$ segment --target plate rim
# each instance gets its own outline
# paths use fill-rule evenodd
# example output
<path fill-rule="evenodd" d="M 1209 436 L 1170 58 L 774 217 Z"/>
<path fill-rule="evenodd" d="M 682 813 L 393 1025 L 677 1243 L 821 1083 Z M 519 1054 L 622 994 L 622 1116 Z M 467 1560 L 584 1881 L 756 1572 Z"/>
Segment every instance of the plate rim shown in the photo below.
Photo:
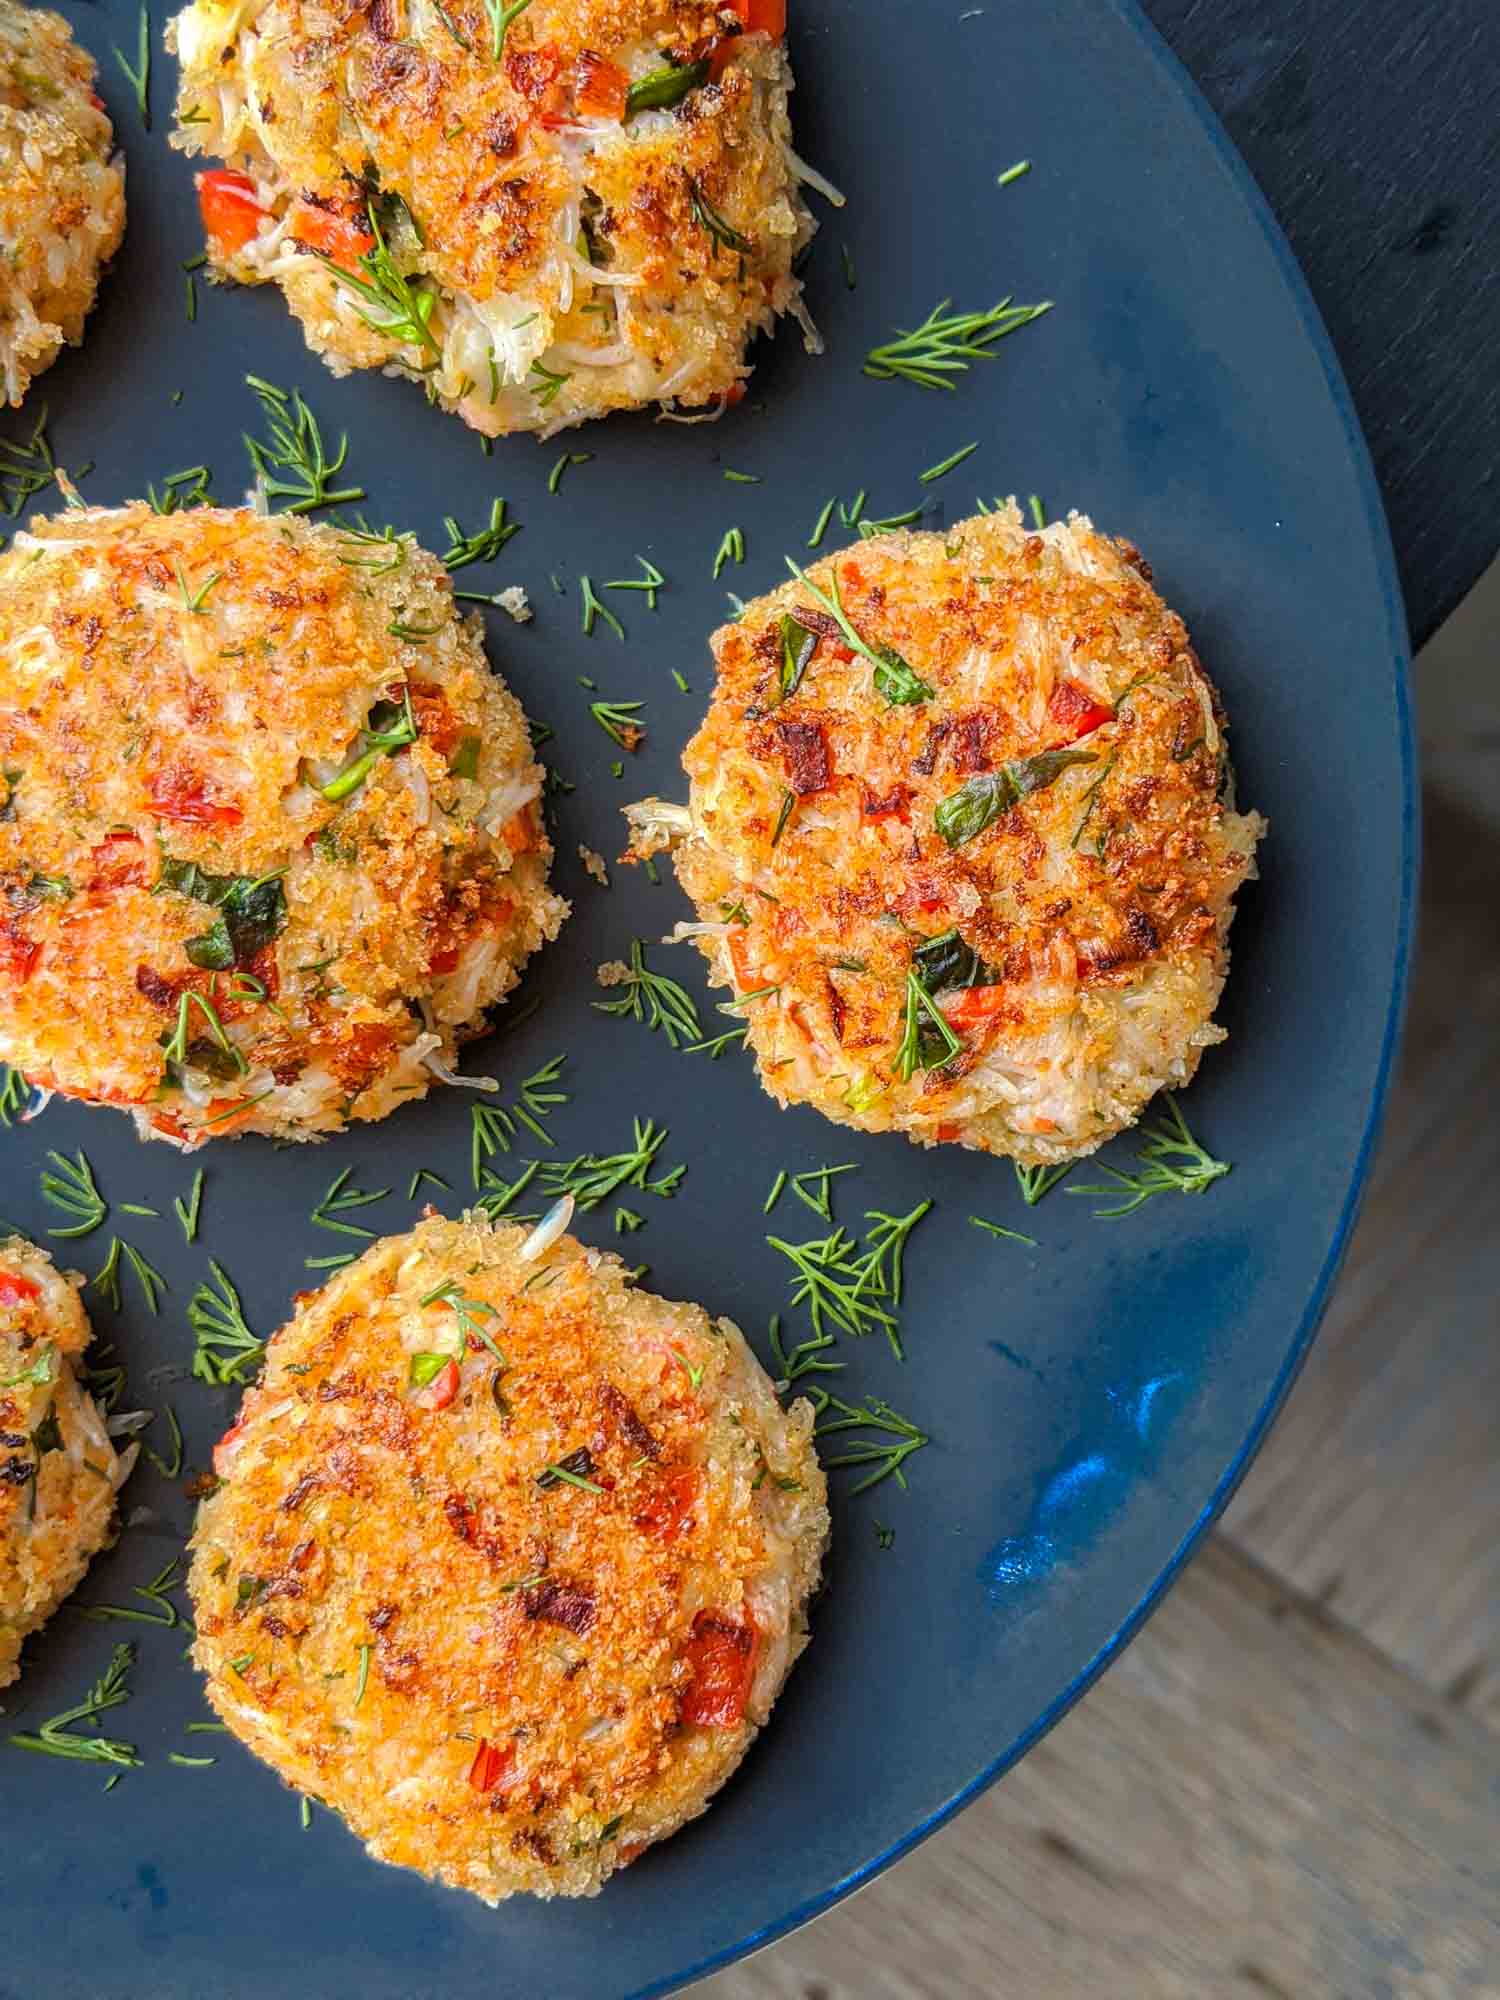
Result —
<path fill-rule="evenodd" d="M 623 2000 L 659 2000 L 750 1958 L 833 1909 L 946 1826 L 1020 1761 L 1075 1705 L 1131 1642 L 1163 1602 L 1244 1479 L 1308 1357 L 1359 1220 L 1383 1126 L 1406 1015 L 1416 928 L 1416 894 L 1421 855 L 1417 748 L 1412 713 L 1412 658 L 1408 624 L 1390 529 L 1366 437 L 1324 319 L 1282 226 L 1246 162 L 1194 79 L 1146 13 L 1141 0 L 1105 0 L 1194 118 L 1276 261 L 1286 291 L 1323 373 L 1355 473 L 1377 569 L 1390 645 L 1401 782 L 1399 817 L 1401 853 L 1396 949 L 1375 1081 L 1344 1204 L 1314 1288 L 1280 1367 L 1239 1448 L 1192 1523 L 1125 1619 L 1026 1730 L 1004 1747 L 961 1789 L 908 1832 L 845 1876 L 776 1919 L 673 1974 L 630 1991 Z"/>

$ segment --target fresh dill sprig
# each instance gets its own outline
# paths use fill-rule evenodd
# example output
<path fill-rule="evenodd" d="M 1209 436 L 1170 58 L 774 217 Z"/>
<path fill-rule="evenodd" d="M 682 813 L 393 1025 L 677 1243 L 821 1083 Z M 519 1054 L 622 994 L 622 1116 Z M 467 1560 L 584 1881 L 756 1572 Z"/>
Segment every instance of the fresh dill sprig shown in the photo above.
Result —
<path fill-rule="evenodd" d="M 1153 1196 L 1173 1190 L 1185 1194 L 1198 1194 L 1233 1170 L 1230 1163 L 1215 1159 L 1192 1136 L 1174 1096 L 1167 1096 L 1160 1114 L 1140 1127 L 1145 1144 L 1136 1152 L 1143 1171 L 1130 1174 L 1101 1163 L 1101 1170 L 1110 1177 L 1107 1182 L 1070 1186 L 1068 1194 L 1110 1197 L 1115 1205 L 1094 1210 L 1099 1218 L 1116 1219 L 1132 1213 Z"/>
<path fill-rule="evenodd" d="M 149 1445 L 143 1443 L 144 1454 L 166 1479 L 176 1479 L 181 1473 L 184 1454 L 184 1440 L 174 1407 L 167 1403 L 164 1410 L 172 1441 L 172 1456 L 166 1459 Z"/>
<path fill-rule="evenodd" d="M 410 1201 L 415 1199 L 421 1186 L 424 1181 L 430 1182 L 446 1191 L 450 1191 L 450 1184 L 440 1175 L 426 1168 L 417 1168 L 410 1178 L 407 1190 L 406 1199 Z"/>
<path fill-rule="evenodd" d="M 595 591 L 591 578 L 585 574 L 580 577 L 582 604 L 582 629 L 585 636 L 591 636 L 597 619 L 602 617 L 623 643 L 626 636 L 623 626 L 611 609 L 600 600 Z"/>
<path fill-rule="evenodd" d="M 64 1239 L 79 1238 L 89 1234 L 103 1223 L 109 1212 L 109 1205 L 98 1189 L 90 1161 L 80 1148 L 73 1161 L 50 1149 L 46 1156 L 53 1164 L 53 1169 L 44 1168 L 40 1178 L 41 1192 L 45 1200 L 76 1219 L 67 1226 L 48 1229 L 47 1235 Z"/>
<path fill-rule="evenodd" d="M 950 313 L 951 300 L 945 299 L 931 311 L 921 326 L 913 330 L 899 329 L 896 340 L 871 350 L 863 366 L 864 375 L 881 380 L 903 379 L 924 388 L 953 390 L 953 377 L 966 371 L 976 359 L 992 358 L 996 343 L 1051 310 L 1052 301 L 1017 307 L 1008 296 L 986 312 Z"/>
<path fill-rule="evenodd" d="M 972 1214 L 968 1219 L 970 1224 L 999 1239 L 1011 1241 L 1033 1248 L 1038 1248 L 1037 1239 L 986 1220 Z"/>
<path fill-rule="evenodd" d="M 593 461 L 594 453 L 585 453 L 564 452 L 557 460 L 549 476 L 547 488 L 549 494 L 556 496 L 559 492 L 563 478 L 570 467 Z"/>
<path fill-rule="evenodd" d="M 770 1235 L 766 1242 L 788 1259 L 797 1274 L 790 1303 L 808 1306 L 815 1334 L 824 1335 L 828 1322 L 854 1336 L 883 1331 L 897 1359 L 905 1359 L 897 1317 L 886 1306 L 899 1306 L 902 1297 L 904 1248 L 913 1229 L 933 1206 L 929 1199 L 902 1218 L 867 1210 L 865 1220 L 873 1225 L 866 1233 L 863 1247 L 840 1225 L 825 1237 L 798 1244 Z"/>
<path fill-rule="evenodd" d="M 870 1467 L 870 1471 L 848 1490 L 851 1499 L 892 1477 L 904 1491 L 907 1487 L 904 1465 L 912 1455 L 930 1443 L 932 1439 L 880 1398 L 869 1397 L 862 1405 L 854 1406 L 816 1387 L 809 1393 L 820 1416 L 813 1434 L 819 1438 L 852 1431 L 875 1431 L 893 1440 L 887 1444 L 868 1437 L 854 1441 L 846 1452 L 822 1458 L 827 1469 Z"/>
<path fill-rule="evenodd" d="M 31 1087 L 22 1071 L 12 1066 L 0 1065 L 0 1124 L 9 1129 L 16 1118 L 23 1114 L 31 1094 Z"/>
<path fill-rule="evenodd" d="M 105 1763 L 120 1767 L 140 1767 L 143 1761 L 135 1745 L 98 1734 L 86 1734 L 73 1730 L 72 1725 L 81 1721 L 96 1726 L 100 1716 L 131 1698 L 126 1678 L 135 1660 L 134 1647 L 125 1642 L 115 1646 L 109 1664 L 84 1701 L 45 1722 L 36 1733 L 10 1734 L 11 1745 L 30 1751 L 78 1761 Z"/>
<path fill-rule="evenodd" d="M 726 531 L 716 552 L 712 573 L 715 580 L 719 578 L 723 570 L 730 561 L 742 566 L 745 560 L 745 545 L 743 532 L 737 525 Z"/>
<path fill-rule="evenodd" d="M 840 1371 L 848 1364 L 823 1358 L 826 1350 L 836 1345 L 834 1335 L 827 1333 L 810 1335 L 788 1352 L 782 1341 L 780 1315 L 771 1316 L 769 1324 L 769 1338 L 777 1366 L 778 1379 L 776 1383 L 778 1393 L 783 1393 L 793 1384 L 807 1375 Z"/>
<path fill-rule="evenodd" d="M 485 10 L 492 28 L 491 58 L 498 64 L 502 58 L 509 26 L 532 4 L 532 0 L 484 0 Z"/>
<path fill-rule="evenodd" d="M 643 940 L 632 939 L 629 967 L 613 983 L 625 988 L 618 1000 L 592 1003 L 596 1010 L 621 1018 L 628 1016 L 653 1030 L 662 1029 L 674 1050 L 688 1043 L 703 1043 L 702 1027 L 695 1000 L 679 982 L 651 970 L 646 964 Z"/>
<path fill-rule="evenodd" d="M 448 1280 L 418 1300 L 422 1308 L 444 1303 L 452 1309 L 466 1344 L 486 1347 L 502 1369 L 509 1368 L 508 1359 L 482 1323 L 482 1319 L 496 1317 L 496 1309 L 487 1302 L 466 1296 L 456 1280 Z"/>
<path fill-rule="evenodd" d="M 88 1282 L 99 1289 L 113 1310 L 120 1311 L 123 1304 L 121 1268 L 122 1257 L 141 1285 L 147 1307 L 154 1316 L 159 1313 L 160 1294 L 167 1289 L 167 1282 L 132 1244 L 115 1235 L 112 1239 L 105 1263 Z"/>
<path fill-rule="evenodd" d="M 296 514 L 365 498 L 363 487 L 336 488 L 329 483 L 341 472 L 347 458 L 348 438 L 345 432 L 335 454 L 330 459 L 319 426 L 299 390 L 289 393 L 252 374 L 244 378 L 262 405 L 269 433 L 268 442 L 242 434 L 258 482 L 268 501 L 284 497 L 289 503 L 285 511 Z"/>
<path fill-rule="evenodd" d="M 183 1582 L 179 1572 L 181 1557 L 175 1554 L 146 1586 L 132 1586 L 133 1593 L 155 1608 L 145 1611 L 130 1607 L 78 1603 L 74 1608 L 82 1615 L 95 1621 L 124 1620 L 159 1626 L 169 1629 L 176 1628 L 182 1621 L 178 1609 L 171 1601 L 169 1593 Z"/>
<path fill-rule="evenodd" d="M 923 508 L 919 506 L 900 514 L 887 517 L 861 519 L 857 524 L 858 532 L 862 540 L 869 540 L 916 523 L 922 518 Z"/>
<path fill-rule="evenodd" d="M 510 1153 L 520 1125 L 548 1146 L 556 1143 L 545 1123 L 556 1106 L 569 1102 L 569 1093 L 557 1087 L 567 1056 L 559 1054 L 521 1082 L 516 1100 L 509 1105 L 475 1103 L 471 1108 L 471 1179 L 476 1190 L 482 1185 L 483 1164 L 498 1152 Z"/>
<path fill-rule="evenodd" d="M 791 1190 L 802 1202 L 825 1221 L 832 1221 L 831 1179 L 858 1170 L 854 1162 L 837 1166 L 826 1166 L 796 1174 L 790 1181 Z"/>
<path fill-rule="evenodd" d="M 484 1190 L 474 1205 L 492 1218 L 508 1213 L 514 1202 L 530 1184 L 539 1170 L 539 1162 L 533 1161 L 525 1167 L 519 1176 L 512 1182 L 505 1182 L 489 1168 L 482 1168 L 479 1184 Z"/>
<path fill-rule="evenodd" d="M 939 1068 L 963 1051 L 964 1046 L 929 993 L 917 968 L 914 964 L 908 969 L 903 1029 L 895 1060 L 896 1073 L 904 1081 L 909 1081 L 917 1071 Z"/>
<path fill-rule="evenodd" d="M 874 667 L 874 685 L 889 706 L 917 705 L 934 698 L 935 690 L 920 677 L 900 653 L 886 645 L 870 645 L 852 624 L 843 606 L 836 561 L 829 566 L 830 593 L 825 593 L 791 557 L 785 559 L 789 571 L 838 624 L 849 646 Z"/>
<path fill-rule="evenodd" d="M 360 255 L 356 272 L 320 250 L 311 252 L 337 284 L 354 294 L 356 315 L 378 333 L 419 350 L 427 359 L 422 366 L 433 366 L 441 356 L 441 347 L 429 324 L 437 304 L 437 293 L 425 277 L 409 278 L 391 256 L 374 200 L 366 201 L 367 224 L 373 240 L 372 247 Z"/>
<path fill-rule="evenodd" d="M 566 383 L 572 379 L 571 372 L 555 372 L 546 368 L 538 358 L 531 362 L 531 375 L 538 378 L 539 386 L 533 386 L 532 393 L 537 402 L 543 407 L 550 407 Z"/>
<path fill-rule="evenodd" d="M 918 476 L 920 484 L 928 485 L 945 476 L 969 458 L 980 448 L 977 441 L 956 451 Z"/>
<path fill-rule="evenodd" d="M 237 1288 L 216 1260 L 209 1259 L 215 1285 L 200 1281 L 188 1305 L 188 1321 L 196 1339 L 191 1369 L 194 1378 L 216 1386 L 243 1383 L 264 1357 L 267 1343 L 260 1341 L 246 1322 Z"/>
<path fill-rule="evenodd" d="M 648 1176 L 668 1135 L 666 1128 L 657 1128 L 652 1120 L 633 1120 L 633 1147 L 611 1156 L 581 1155 L 568 1162 L 540 1162 L 541 1189 L 555 1196 L 571 1193 L 579 1210 L 592 1210 L 619 1190 L 628 1187 L 669 1199 L 676 1191 L 687 1170 L 684 1165 L 670 1169 L 655 1181 Z"/>
<path fill-rule="evenodd" d="M 1075 1163 L 1070 1161 L 1059 1164 L 1024 1166 L 1018 1160 L 1013 1164 L 1020 1194 L 1028 1207 L 1035 1207 L 1045 1195 L 1065 1178 Z"/>
<path fill-rule="evenodd" d="M 132 65 L 117 45 L 112 45 L 112 52 L 121 70 L 134 89 L 137 110 L 144 129 L 149 132 L 151 128 L 149 97 L 151 74 L 151 45 L 149 12 L 146 5 L 142 4 L 139 12 L 136 62 Z"/>
<path fill-rule="evenodd" d="M 195 1173 L 189 1196 L 186 1203 L 181 1195 L 173 1198 L 173 1210 L 183 1230 L 185 1241 L 190 1243 L 196 1240 L 201 1210 L 204 1182 L 204 1170 L 200 1167 Z"/>
<path fill-rule="evenodd" d="M 752 247 L 748 238 L 739 231 L 714 207 L 696 176 L 690 174 L 687 178 L 692 212 L 695 220 L 717 248 L 745 255 Z"/>
<path fill-rule="evenodd" d="M 640 700 L 623 702 L 596 701 L 590 704 L 589 713 L 598 725 L 623 749 L 634 753 L 645 737 L 645 728 L 634 719 L 646 704 Z"/>
<path fill-rule="evenodd" d="M 348 1184 L 354 1168 L 348 1167 L 340 1172 L 309 1215 L 313 1225 L 328 1231 L 367 1241 L 373 1239 L 377 1231 L 339 1218 L 351 1210 L 361 1208 L 385 1199 L 391 1192 L 390 1187 L 369 1192 Z M 352 1261 L 357 1252 L 350 1252 L 337 1258 L 304 1259 L 307 1268 L 324 1269 Z"/>
<path fill-rule="evenodd" d="M 645 574 L 639 579 L 608 580 L 601 586 L 605 589 L 645 592 L 649 611 L 657 611 L 657 593 L 666 581 L 659 569 L 647 558 L 637 555 L 636 559 Z"/>
<path fill-rule="evenodd" d="M 494 560 L 508 541 L 520 531 L 521 523 L 506 520 L 507 504 L 505 498 L 492 499 L 488 523 L 472 535 L 466 534 L 452 515 L 445 516 L 444 525 L 449 538 L 449 545 L 442 559 L 449 571 L 477 562 L 488 562 Z"/>
<path fill-rule="evenodd" d="M 717 1037 L 690 1044 L 683 1052 L 708 1054 L 711 1061 L 717 1061 L 727 1048 L 736 1046 L 743 1047 L 748 1039 L 749 1030 L 747 1026 L 731 1030 Z"/>
<path fill-rule="evenodd" d="M 614 1219 L 614 1230 L 616 1234 L 634 1233 L 645 1226 L 646 1217 L 626 1207 L 620 1206 L 616 1208 Z"/>
<path fill-rule="evenodd" d="M 197 464 L 164 477 L 162 493 L 159 497 L 153 484 L 147 484 L 146 498 L 154 513 L 168 517 L 182 510 L 211 502 L 209 486 L 211 474 L 207 466 Z"/>
<path fill-rule="evenodd" d="M 52 483 L 56 476 L 57 467 L 46 433 L 48 409 L 42 406 L 28 440 L 21 442 L 0 439 L 0 503 L 9 517 L 14 518 L 28 501 Z"/>

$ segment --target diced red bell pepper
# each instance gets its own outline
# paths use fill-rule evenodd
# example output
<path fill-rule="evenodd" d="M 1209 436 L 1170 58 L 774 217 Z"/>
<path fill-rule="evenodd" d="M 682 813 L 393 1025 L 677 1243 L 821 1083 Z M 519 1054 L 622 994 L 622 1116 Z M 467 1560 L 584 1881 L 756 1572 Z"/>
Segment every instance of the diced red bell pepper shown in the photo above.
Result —
<path fill-rule="evenodd" d="M 738 0 L 748 33 L 762 32 L 779 41 L 785 34 L 787 27 L 787 0 Z"/>
<path fill-rule="evenodd" d="M 743 1720 L 753 1680 L 758 1634 L 753 1623 L 740 1624 L 705 1611 L 698 1613 L 684 1654 L 692 1670 L 692 1679 L 681 1701 L 682 1722 L 707 1727 L 733 1727 Z"/>
<path fill-rule="evenodd" d="M 106 891 L 128 886 L 144 886 L 147 878 L 145 851 L 139 835 L 129 830 L 118 830 L 110 833 L 92 849 L 93 872 L 88 885 L 91 892 Z"/>
<path fill-rule="evenodd" d="M 481 1738 L 468 1774 L 468 1782 L 478 1792 L 487 1793 L 495 1789 L 507 1780 L 512 1773 L 515 1761 L 514 1745 L 508 1745 L 502 1750 Z"/>
<path fill-rule="evenodd" d="M 288 233 L 296 242 L 320 251 L 345 270 L 355 271 L 360 258 L 375 247 L 375 238 L 362 219 L 324 208 L 308 200 L 300 199 L 293 204 L 289 214 Z"/>
<path fill-rule="evenodd" d="M 151 810 L 157 817 L 199 826 L 231 826 L 239 824 L 244 817 L 241 809 L 213 798 L 201 778 L 196 774 L 178 767 L 170 767 L 153 775 L 149 784 L 148 796 Z"/>
<path fill-rule="evenodd" d="M 428 1385 L 418 1391 L 412 1399 L 417 1406 L 429 1410 L 438 1411 L 447 1407 L 455 1400 L 460 1384 L 460 1373 L 456 1362 L 450 1359 Z"/>
<path fill-rule="evenodd" d="M 976 1028 L 994 1019 L 1009 1005 L 1005 989 L 1000 985 L 970 987 L 942 997 L 939 1006 L 950 1026 L 958 1030 Z"/>
<path fill-rule="evenodd" d="M 246 1427 L 245 1420 L 241 1417 L 220 1439 L 213 1448 L 212 1461 L 215 1474 L 220 1480 L 227 1480 L 231 1475 L 234 1463 L 243 1441 L 243 1434 Z"/>
<path fill-rule="evenodd" d="M 701 1475 L 696 1467 L 686 1466 L 666 1472 L 654 1487 L 641 1510 L 635 1517 L 635 1527 L 664 1543 L 670 1544 L 678 1540 L 690 1521 L 701 1491 Z"/>
<path fill-rule="evenodd" d="M 23 986 L 35 968 L 41 953 L 41 945 L 27 937 L 19 928 L 13 918 L 0 924 L 0 982 L 14 986 Z"/>
<path fill-rule="evenodd" d="M 628 75 L 615 64 L 591 51 L 584 51 L 577 64 L 574 102 L 579 115 L 591 118 L 623 122 L 627 110 L 629 83 Z"/>
<path fill-rule="evenodd" d="M 428 970 L 432 975 L 445 975 L 455 970 L 460 959 L 460 949 L 455 945 L 436 950 L 428 958 Z"/>
<path fill-rule="evenodd" d="M 1072 743 L 1113 719 L 1114 711 L 1096 700 L 1089 691 L 1076 681 L 1065 679 L 1056 684 L 1047 706 L 1048 717 L 1062 734 L 1060 739 L 1063 744 Z"/>
<path fill-rule="evenodd" d="M 253 183 L 244 174 L 228 169 L 215 169 L 196 175 L 196 181 L 200 210 L 206 234 L 220 255 L 235 255 L 253 240 L 268 217 L 268 212 L 257 199 Z"/>
<path fill-rule="evenodd" d="M 33 1301 L 40 1296 L 40 1287 L 24 1275 L 6 1270 L 0 1270 L 0 1307 L 17 1307 Z"/>

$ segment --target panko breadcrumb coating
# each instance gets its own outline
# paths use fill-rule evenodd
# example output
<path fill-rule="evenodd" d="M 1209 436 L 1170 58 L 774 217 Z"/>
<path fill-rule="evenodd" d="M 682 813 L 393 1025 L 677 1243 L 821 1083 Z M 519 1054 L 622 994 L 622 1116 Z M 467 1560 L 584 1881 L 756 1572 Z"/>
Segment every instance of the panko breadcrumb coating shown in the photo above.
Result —
<path fill-rule="evenodd" d="M 45 1251 L 18 1236 L 0 1240 L 0 1688 L 18 1678 L 23 1639 L 40 1628 L 80 1581 L 91 1558 L 113 1538 L 116 1495 L 134 1463 L 136 1445 L 117 1455 L 100 1413 L 75 1373 L 92 1335 L 79 1295 L 81 1278 L 60 1274 Z"/>
<path fill-rule="evenodd" d="M 630 809 L 637 856 L 669 845 L 700 922 L 683 928 L 738 996 L 763 1084 L 780 1103 L 808 1102 L 837 1122 L 1049 1164 L 1087 1154 L 1134 1120 L 1157 1090 L 1189 1081 L 1204 1048 L 1224 1038 L 1211 1019 L 1226 974 L 1234 892 L 1251 873 L 1262 820 L 1234 810 L 1223 713 L 1180 620 L 1157 596 L 1140 553 L 1077 516 L 1031 532 L 1013 505 L 940 534 L 893 534 L 819 561 L 713 637 L 719 680 L 708 718 L 683 755 L 692 790 L 687 810 L 651 801 Z"/>
<path fill-rule="evenodd" d="M 381 1241 L 312 1295 L 270 1343 L 264 1376 L 214 1455 L 221 1485 L 199 1514 L 190 1579 L 200 1665 L 214 1710 L 288 1782 L 340 1813 L 377 1859 L 414 1868 L 494 1902 L 515 1893 L 583 1895 L 702 1809 L 749 1749 L 801 1648 L 829 1522 L 807 1402 L 783 1409 L 735 1326 L 635 1289 L 619 1259 L 560 1234 L 569 1203 L 536 1232 L 473 1215 Z"/>
<path fill-rule="evenodd" d="M 817 347 L 791 264 L 814 230 L 797 185 L 808 174 L 791 150 L 784 0 L 531 0 L 498 35 L 499 0 L 377 0 L 330 9 L 306 0 L 196 0 L 168 30 L 182 64 L 174 145 L 227 163 L 197 176 L 212 272 L 245 283 L 278 282 L 314 350 L 338 373 L 368 366 L 406 374 L 481 433 L 553 432 L 591 417 L 656 403 L 713 413 L 743 395 L 748 339 L 791 312 Z"/>
<path fill-rule="evenodd" d="M 487 665 L 476 619 L 459 617 L 443 567 L 414 543 L 242 510 L 198 509 L 162 517 L 142 505 L 37 519 L 0 559 L 0 883 L 0 1056 L 44 1089 L 129 1108 L 140 1131 L 191 1149 L 212 1136 L 250 1131 L 304 1139 L 383 1115 L 451 1075 L 456 1052 L 567 912 L 545 884 L 551 853 L 538 806 L 542 781 L 519 705 Z"/>
<path fill-rule="evenodd" d="M 7 402 L 18 407 L 30 382 L 50 366 L 65 343 L 78 343 L 95 297 L 100 271 L 121 242 L 125 220 L 123 163 L 115 152 L 112 124 L 95 89 L 94 61 L 75 44 L 68 23 L 57 13 L 0 0 L 0 373 Z"/>

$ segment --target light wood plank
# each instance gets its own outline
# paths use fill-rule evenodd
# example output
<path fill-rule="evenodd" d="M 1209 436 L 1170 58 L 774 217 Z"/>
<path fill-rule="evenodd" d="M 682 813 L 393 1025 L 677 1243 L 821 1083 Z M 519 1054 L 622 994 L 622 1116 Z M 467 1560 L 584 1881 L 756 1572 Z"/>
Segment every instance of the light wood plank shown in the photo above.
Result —
<path fill-rule="evenodd" d="M 1226 1532 L 1278 1575 L 1315 1597 L 1430 1684 L 1500 1728 L 1500 1264 L 1500 837 L 1463 807 L 1433 793 L 1427 808 L 1427 880 L 1421 955 L 1402 1070 L 1366 1211 L 1342 1283 L 1302 1381 L 1225 1524 Z"/>
<path fill-rule="evenodd" d="M 1497 2000 L 1500 1995 L 1500 1860 L 1495 1839 L 1500 1740 L 1427 1693 L 1316 1607 L 1290 1597 L 1238 1552 L 1213 1543 L 1109 1676 L 1008 1778 L 914 1856 L 819 1924 L 702 1987 L 707 2000 L 1094 2000 Z"/>

